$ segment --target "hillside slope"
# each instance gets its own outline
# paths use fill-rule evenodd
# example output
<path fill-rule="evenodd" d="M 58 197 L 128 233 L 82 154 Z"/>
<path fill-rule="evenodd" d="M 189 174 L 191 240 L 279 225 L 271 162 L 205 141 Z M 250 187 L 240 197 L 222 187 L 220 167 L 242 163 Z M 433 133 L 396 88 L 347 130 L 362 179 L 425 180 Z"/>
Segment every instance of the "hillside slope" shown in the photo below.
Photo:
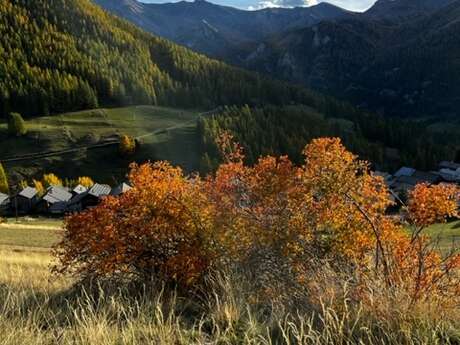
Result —
<path fill-rule="evenodd" d="M 255 74 L 231 67 L 149 34 L 107 13 L 88 0 L 63 0 L 45 1 L 6 0 L 0 2 L 0 77 L 0 116 L 10 111 L 19 111 L 26 115 L 38 115 L 92 108 L 98 105 L 153 104 L 208 108 L 223 104 L 308 102 L 312 95 L 305 90 L 266 80 Z"/>

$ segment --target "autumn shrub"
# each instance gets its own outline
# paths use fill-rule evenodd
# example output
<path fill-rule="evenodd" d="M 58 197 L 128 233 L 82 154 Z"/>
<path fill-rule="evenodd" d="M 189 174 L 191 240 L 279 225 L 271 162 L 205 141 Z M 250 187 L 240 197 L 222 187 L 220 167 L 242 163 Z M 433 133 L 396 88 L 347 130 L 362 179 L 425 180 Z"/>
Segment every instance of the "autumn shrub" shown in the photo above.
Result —
<path fill-rule="evenodd" d="M 78 185 L 82 185 L 83 187 L 90 188 L 95 184 L 93 180 L 89 177 L 85 176 L 82 176 L 77 179 L 77 183 Z"/>
<path fill-rule="evenodd" d="M 136 151 L 136 139 L 127 135 L 123 135 L 120 137 L 119 150 L 120 154 L 123 156 L 129 156 L 133 155 Z"/>
<path fill-rule="evenodd" d="M 154 276 L 166 281 L 173 281 L 188 285 L 198 279 L 212 263 L 213 255 L 211 222 L 206 210 L 207 201 L 201 190 L 201 182 L 199 178 L 185 178 L 181 170 L 166 163 L 157 163 L 138 166 L 133 164 L 130 176 L 133 189 L 119 197 L 106 197 L 99 207 L 68 217 L 65 222 L 65 234 L 57 252 L 62 264 L 61 271 L 72 271 L 87 277 L 98 276 L 110 277 L 121 276 L 142 279 Z"/>
<path fill-rule="evenodd" d="M 50 174 L 44 174 L 41 181 L 44 187 L 47 188 L 51 186 L 62 186 L 63 184 L 62 179 L 53 173 L 48 173 Z"/>
<path fill-rule="evenodd" d="M 286 157 L 263 157 L 253 166 L 245 166 L 241 148 L 226 134 L 219 141 L 225 161 L 216 173 L 203 179 L 198 176 L 185 176 L 181 170 L 164 163 L 133 165 L 129 178 L 134 189 L 119 197 L 108 197 L 98 207 L 66 218 L 64 238 L 56 250 L 60 263 L 56 268 L 61 272 L 72 272 L 81 276 L 108 277 L 136 277 L 142 279 L 153 276 L 161 280 L 191 287 L 199 286 L 209 271 L 240 267 L 263 295 L 274 297 L 308 290 L 313 282 L 312 277 L 325 265 L 350 277 L 350 292 L 357 301 L 370 300 L 377 292 L 372 290 L 377 286 L 390 294 L 403 291 L 411 305 L 432 297 L 453 306 L 458 302 L 460 257 L 454 253 L 443 256 L 423 233 L 426 226 L 456 216 L 458 189 L 451 186 L 419 186 L 411 193 L 407 211 L 407 225 L 385 213 L 392 203 L 388 189 L 382 178 L 371 174 L 368 164 L 346 150 L 339 139 L 327 138 L 313 140 L 304 150 L 305 164 L 297 167 Z M 414 229 L 408 233 L 407 226 Z"/>

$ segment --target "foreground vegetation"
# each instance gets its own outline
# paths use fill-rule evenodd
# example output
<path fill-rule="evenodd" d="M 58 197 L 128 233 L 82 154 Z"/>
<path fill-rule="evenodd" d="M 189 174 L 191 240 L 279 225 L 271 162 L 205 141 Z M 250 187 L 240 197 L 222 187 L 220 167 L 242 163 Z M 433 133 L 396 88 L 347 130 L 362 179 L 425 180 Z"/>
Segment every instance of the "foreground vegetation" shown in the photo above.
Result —
<path fill-rule="evenodd" d="M 64 221 L 63 234 L 51 257 L 47 250 L 6 245 L 0 248 L 0 344 L 226 344 L 414 344 L 456 344 L 460 343 L 459 256 L 456 251 L 440 253 L 425 235 L 446 229 L 428 226 L 457 216 L 458 189 L 450 186 L 417 186 L 411 194 L 404 223 L 386 215 L 388 192 L 381 179 L 369 173 L 367 164 L 345 150 L 338 139 L 317 139 L 304 150 L 307 162 L 298 168 L 286 158 L 265 157 L 253 166 L 244 166 L 241 149 L 228 134 L 220 138 L 221 151 L 226 162 L 215 174 L 206 178 L 184 176 L 181 170 L 164 163 L 148 164 L 133 167 L 129 177 L 134 188 L 120 197 L 108 197 L 97 207 L 69 217 Z M 53 232 L 61 224 L 40 220 L 34 225 Z M 16 224 L 10 220 L 4 227 L 10 231 Z"/>
<path fill-rule="evenodd" d="M 308 294 L 302 296 L 302 309 L 298 310 L 284 300 L 293 296 L 281 296 L 271 304 L 258 301 L 254 296 L 254 289 L 248 281 L 233 275 L 215 278 L 209 282 L 210 288 L 193 296 L 185 297 L 151 283 L 139 291 L 129 287 L 121 288 L 98 286 L 83 288 L 73 287 L 72 281 L 50 275 L 48 268 L 52 258 L 44 253 L 20 253 L 1 251 L 0 260 L 0 345 L 83 344 L 169 344 L 173 345 L 206 344 L 409 344 L 457 344 L 460 339 L 458 311 L 448 315 L 435 314 L 430 303 L 409 311 L 401 295 L 393 305 L 389 296 L 376 296 L 368 305 L 354 306 L 346 285 L 337 287 L 336 295 L 330 295 L 325 287 L 330 287 L 339 282 L 328 276 L 325 269 L 317 282 L 317 291 L 322 293 L 323 301 L 312 304 Z"/>

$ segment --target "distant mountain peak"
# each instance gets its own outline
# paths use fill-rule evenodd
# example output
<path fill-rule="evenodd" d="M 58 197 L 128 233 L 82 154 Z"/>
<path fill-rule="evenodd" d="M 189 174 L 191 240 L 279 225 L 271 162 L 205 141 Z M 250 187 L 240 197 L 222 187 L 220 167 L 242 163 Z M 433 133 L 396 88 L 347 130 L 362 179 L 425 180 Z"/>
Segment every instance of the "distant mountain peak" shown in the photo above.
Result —
<path fill-rule="evenodd" d="M 456 0 L 378 0 L 366 13 L 366 15 L 383 19 L 398 19 L 424 15 L 437 10 L 455 1 Z"/>

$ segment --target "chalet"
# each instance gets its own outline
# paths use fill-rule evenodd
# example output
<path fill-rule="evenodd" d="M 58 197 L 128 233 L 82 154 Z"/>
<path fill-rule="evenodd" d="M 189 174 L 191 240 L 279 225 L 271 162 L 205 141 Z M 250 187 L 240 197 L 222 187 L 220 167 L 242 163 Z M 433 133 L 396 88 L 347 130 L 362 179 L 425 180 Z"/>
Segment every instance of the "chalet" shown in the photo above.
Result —
<path fill-rule="evenodd" d="M 415 169 L 407 167 L 401 167 L 394 175 L 394 177 L 398 178 L 404 176 L 412 176 L 416 171 Z"/>
<path fill-rule="evenodd" d="M 31 187 L 26 187 L 20 192 L 16 195 L 14 203 L 17 213 L 21 214 L 25 214 L 30 213 L 39 201 L 39 197 L 38 192 L 35 188 Z"/>
<path fill-rule="evenodd" d="M 111 194 L 112 188 L 108 185 L 95 183 L 90 189 L 85 192 L 73 196 L 69 203 L 68 208 L 69 211 L 77 212 L 89 207 L 93 207 L 99 204 L 102 198 L 107 196 Z"/>
<path fill-rule="evenodd" d="M 52 186 L 47 189 L 46 194 L 42 198 L 38 204 L 37 209 L 41 212 L 46 212 L 52 214 L 63 214 L 66 212 L 67 208 L 69 202 L 73 196 L 66 188 L 59 186 Z"/>
<path fill-rule="evenodd" d="M 404 167 L 395 172 L 395 177 L 390 184 L 390 188 L 396 193 L 400 195 L 402 194 L 406 194 L 418 184 L 424 183 L 429 184 L 435 184 L 441 182 L 442 180 L 441 176 L 438 174 L 428 172 L 424 172 L 416 170 L 411 168 Z"/>
<path fill-rule="evenodd" d="M 455 171 L 460 169 L 460 164 L 458 163 L 446 161 L 443 161 L 439 163 L 439 168 L 442 169 L 446 169 Z"/>
<path fill-rule="evenodd" d="M 10 196 L 2 193 L 0 193 L 0 215 L 4 215 L 9 212 L 10 206 Z"/>
<path fill-rule="evenodd" d="M 126 183 L 122 183 L 122 184 L 112 189 L 110 195 L 114 196 L 118 196 L 123 194 L 127 192 L 133 188 L 128 184 Z"/>

